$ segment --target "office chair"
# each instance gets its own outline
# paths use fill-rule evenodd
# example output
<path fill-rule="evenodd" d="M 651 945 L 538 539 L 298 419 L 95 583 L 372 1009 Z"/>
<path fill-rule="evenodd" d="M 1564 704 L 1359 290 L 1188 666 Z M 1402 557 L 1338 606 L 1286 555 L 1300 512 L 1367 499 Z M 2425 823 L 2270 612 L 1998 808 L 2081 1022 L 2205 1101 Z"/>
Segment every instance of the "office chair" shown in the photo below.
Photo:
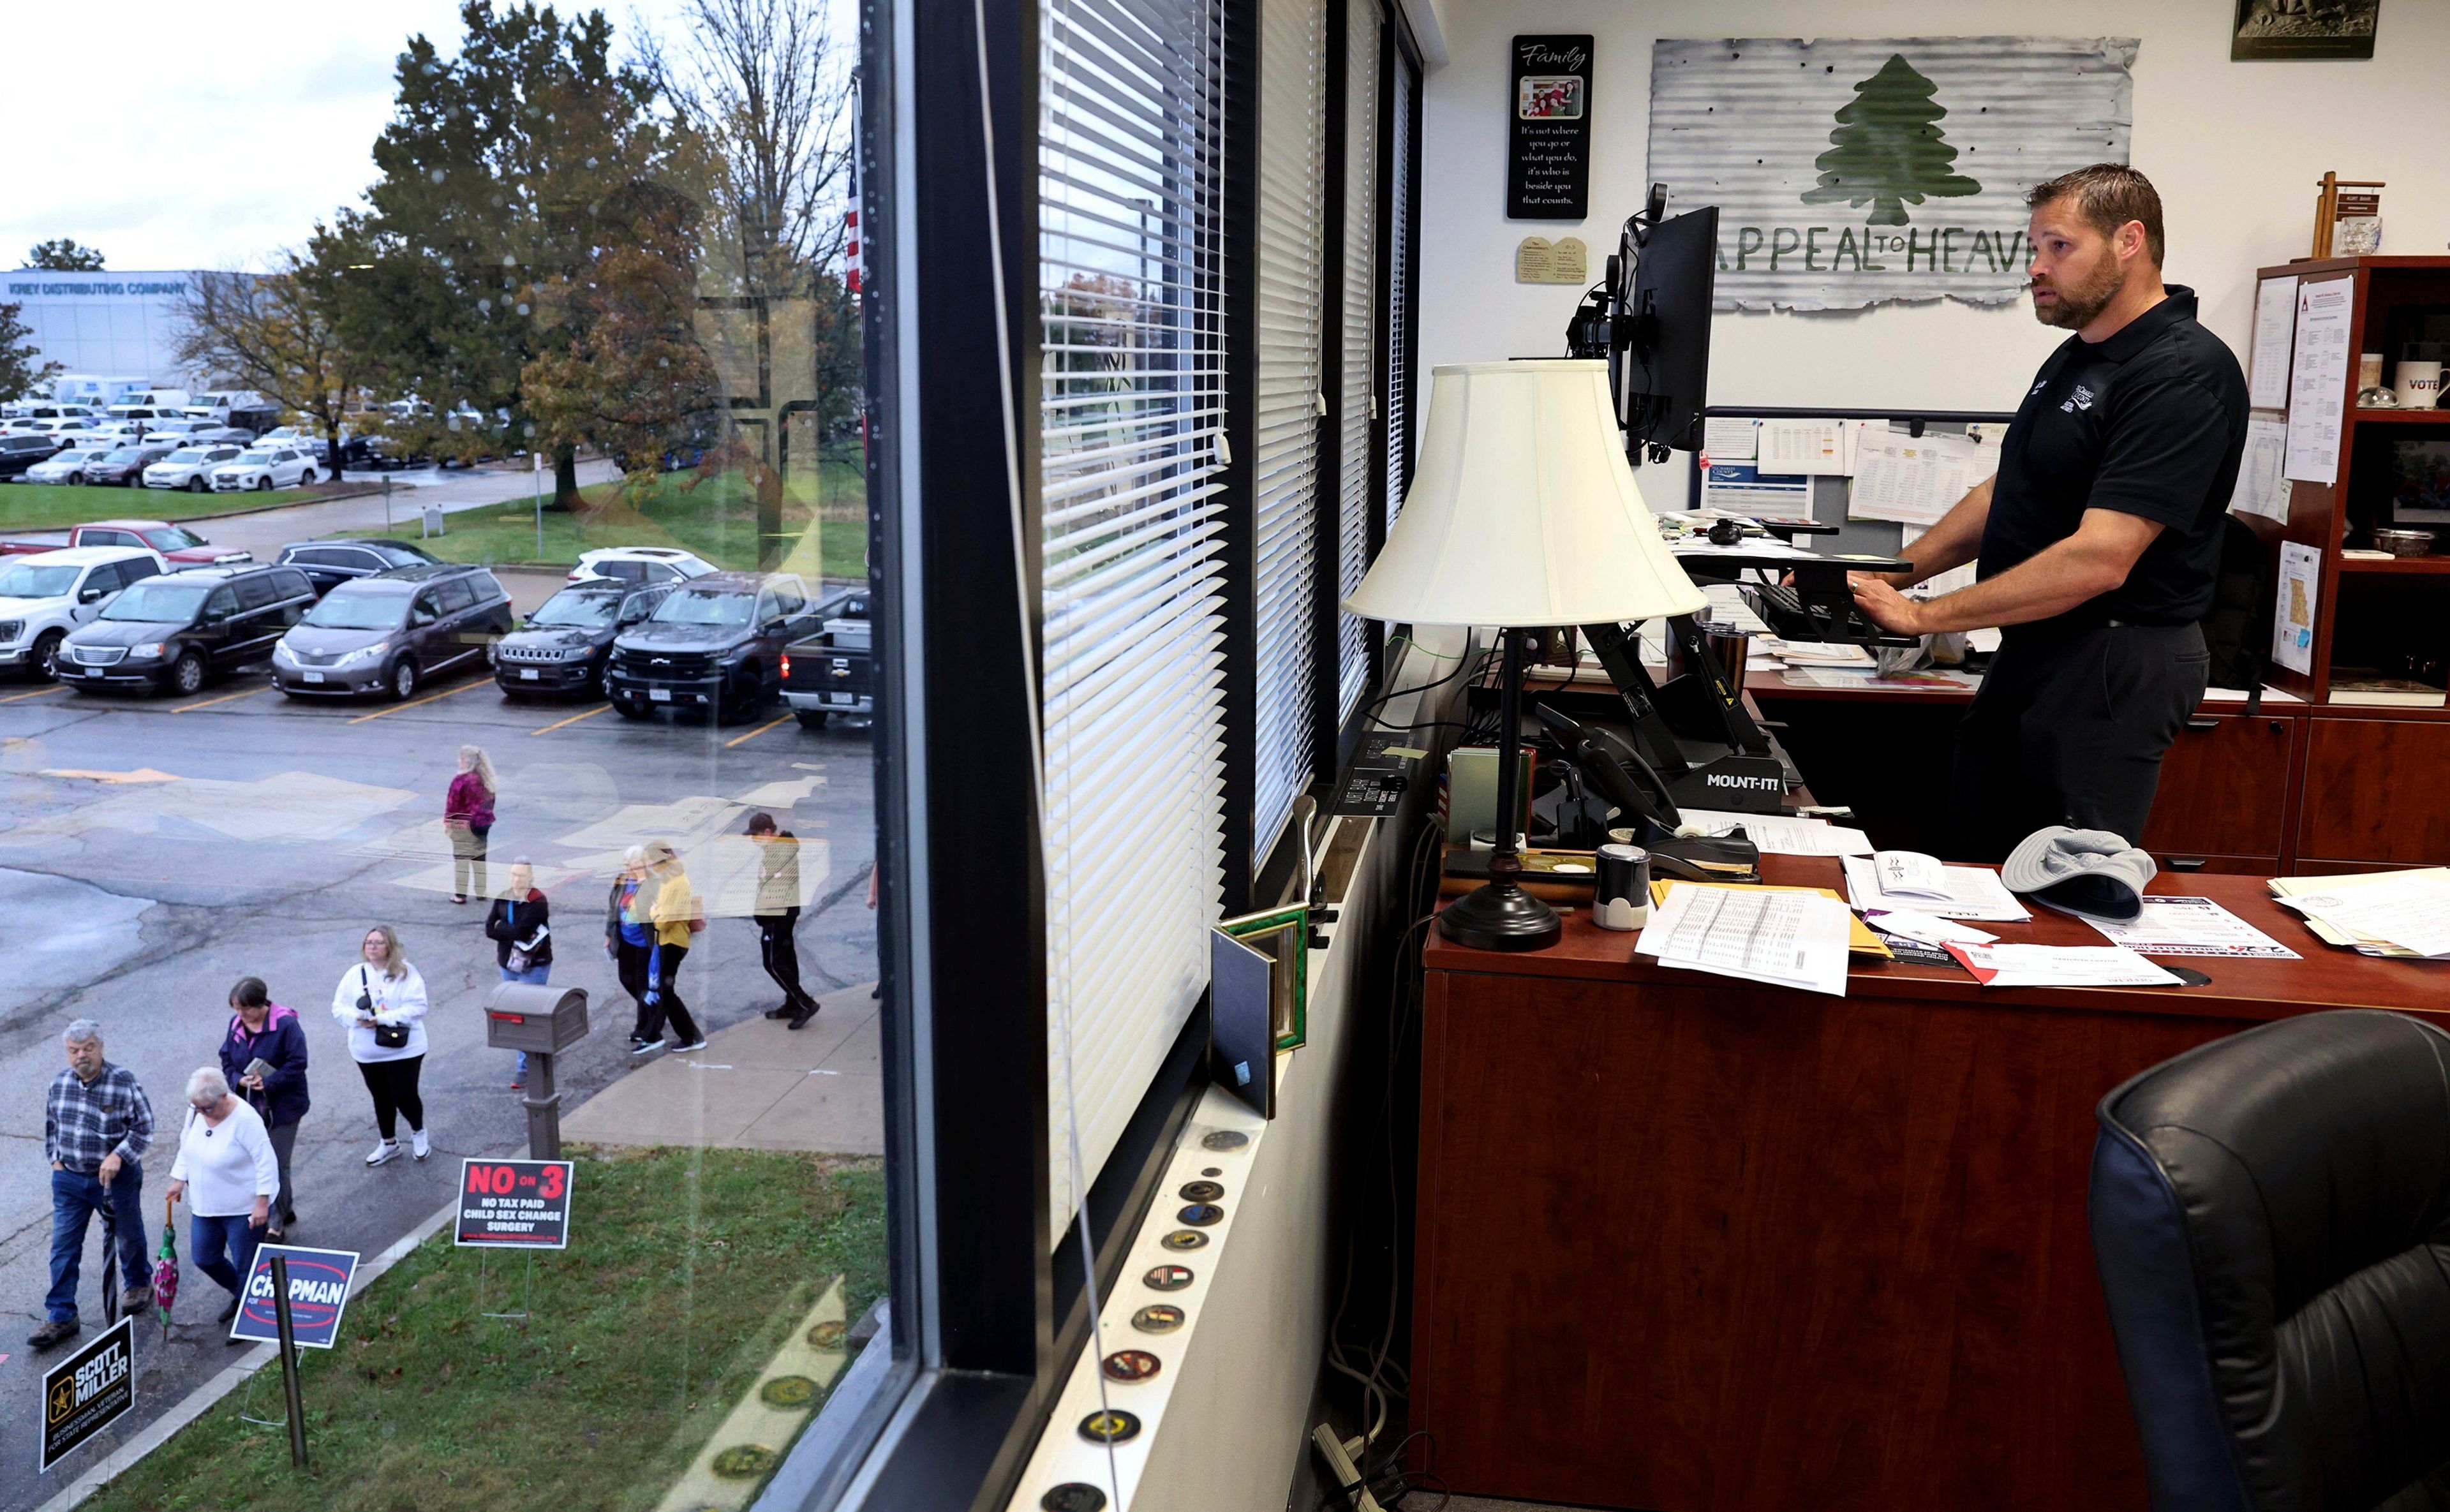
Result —
<path fill-rule="evenodd" d="M 2101 1280 L 2139 1432 L 2154 1512 L 2428 1512 L 2450 1508 L 2450 1035 L 2421 1019 L 2380 1011 L 2336 1011 L 2277 1021 L 2193 1050 L 2134 1077 L 2103 1098 L 2090 1187 L 2090 1227 Z"/>

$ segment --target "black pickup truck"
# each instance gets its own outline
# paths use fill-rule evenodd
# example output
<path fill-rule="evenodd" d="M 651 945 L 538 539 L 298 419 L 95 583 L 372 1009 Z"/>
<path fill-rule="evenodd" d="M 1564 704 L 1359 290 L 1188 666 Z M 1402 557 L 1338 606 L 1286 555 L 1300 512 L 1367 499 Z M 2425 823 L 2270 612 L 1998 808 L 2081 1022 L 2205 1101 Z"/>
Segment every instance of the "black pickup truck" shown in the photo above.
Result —
<path fill-rule="evenodd" d="M 675 586 L 646 620 L 620 631 L 613 643 L 604 690 L 621 716 L 643 720 L 658 706 L 706 710 L 724 723 L 753 718 L 779 687 L 785 649 L 819 628 L 818 612 L 797 575 L 727 572 L 700 576 Z"/>
<path fill-rule="evenodd" d="M 874 708 L 873 663 L 871 654 L 869 592 L 864 588 L 836 593 L 818 607 L 824 623 L 816 632 L 789 645 L 782 662 L 782 693 L 803 727 L 821 728 L 832 713 L 872 716 Z"/>

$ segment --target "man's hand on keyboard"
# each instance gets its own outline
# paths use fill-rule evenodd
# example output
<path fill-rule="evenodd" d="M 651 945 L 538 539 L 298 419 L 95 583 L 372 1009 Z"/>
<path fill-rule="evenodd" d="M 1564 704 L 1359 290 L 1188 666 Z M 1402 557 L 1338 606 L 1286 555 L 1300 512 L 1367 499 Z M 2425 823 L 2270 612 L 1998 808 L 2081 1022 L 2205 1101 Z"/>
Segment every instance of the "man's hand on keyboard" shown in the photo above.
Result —
<path fill-rule="evenodd" d="M 1848 579 L 1856 606 L 1864 616 L 1891 634 L 1915 635 L 1924 633 L 1923 607 L 1919 602 L 1907 598 L 1881 574 L 1849 572 Z"/>

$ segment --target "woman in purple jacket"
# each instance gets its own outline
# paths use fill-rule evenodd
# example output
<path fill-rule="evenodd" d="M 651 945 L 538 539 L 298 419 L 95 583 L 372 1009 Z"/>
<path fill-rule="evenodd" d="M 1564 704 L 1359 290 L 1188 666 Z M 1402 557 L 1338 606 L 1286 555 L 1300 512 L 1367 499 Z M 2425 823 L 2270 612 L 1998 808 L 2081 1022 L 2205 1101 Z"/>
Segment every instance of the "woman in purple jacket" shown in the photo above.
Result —
<path fill-rule="evenodd" d="M 457 772 L 447 788 L 444 820 L 454 857 L 454 903 L 464 903 L 470 896 L 483 897 L 487 892 L 487 839 L 496 818 L 495 805 L 498 785 L 493 766 L 482 748 L 469 744 L 459 748 Z"/>
<path fill-rule="evenodd" d="M 266 983 L 250 976 L 236 982 L 228 998 L 234 1014 L 220 1048 L 219 1061 L 229 1086 L 260 1114 L 279 1162 L 279 1192 L 272 1209 L 275 1218 L 264 1235 L 266 1242 L 282 1242 L 294 1218 L 291 1161 L 301 1121 L 310 1107 L 307 1079 L 308 1044 L 296 1012 L 269 1001 Z M 260 1060 L 265 1066 L 260 1073 L 248 1070 Z"/>

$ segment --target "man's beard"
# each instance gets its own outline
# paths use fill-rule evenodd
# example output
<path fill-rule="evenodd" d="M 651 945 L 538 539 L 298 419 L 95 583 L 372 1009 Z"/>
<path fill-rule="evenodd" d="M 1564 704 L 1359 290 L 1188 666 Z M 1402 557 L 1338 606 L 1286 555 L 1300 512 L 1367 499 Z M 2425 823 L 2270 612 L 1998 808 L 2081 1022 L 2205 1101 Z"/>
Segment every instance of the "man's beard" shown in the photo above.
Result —
<path fill-rule="evenodd" d="M 2114 260 L 2107 261 L 2094 277 L 2072 285 L 2062 282 L 2051 285 L 2058 298 L 2049 307 L 2036 302 L 2034 315 L 2041 323 L 2058 328 L 2080 329 L 2101 313 L 2123 291 L 2125 272 Z"/>

